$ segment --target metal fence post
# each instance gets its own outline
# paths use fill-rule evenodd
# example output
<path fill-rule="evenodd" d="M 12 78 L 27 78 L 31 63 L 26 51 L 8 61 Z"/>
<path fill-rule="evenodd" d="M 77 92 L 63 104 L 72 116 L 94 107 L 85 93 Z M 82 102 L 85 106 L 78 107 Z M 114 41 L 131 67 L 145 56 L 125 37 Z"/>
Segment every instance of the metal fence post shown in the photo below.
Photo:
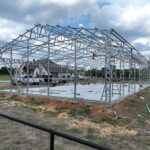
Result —
<path fill-rule="evenodd" d="M 52 132 L 50 135 L 50 150 L 54 150 L 54 134 Z"/>

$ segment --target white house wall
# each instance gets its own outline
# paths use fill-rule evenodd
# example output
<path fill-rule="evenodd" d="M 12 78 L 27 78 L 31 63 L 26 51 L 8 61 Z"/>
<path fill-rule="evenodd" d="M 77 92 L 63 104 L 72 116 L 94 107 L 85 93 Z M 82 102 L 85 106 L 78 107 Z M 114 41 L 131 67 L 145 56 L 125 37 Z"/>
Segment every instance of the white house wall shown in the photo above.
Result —
<path fill-rule="evenodd" d="M 41 67 L 41 71 L 43 75 L 48 75 L 48 73 L 44 67 L 42 65 Z M 50 74 L 51 76 L 51 73 Z"/>
<path fill-rule="evenodd" d="M 33 75 L 36 76 L 37 74 L 40 75 L 48 75 L 48 73 L 43 66 L 40 66 L 40 71 L 38 67 L 35 68 L 33 72 Z M 50 75 L 51 75 L 51 74 L 50 73 Z"/>
<path fill-rule="evenodd" d="M 40 72 L 38 68 L 36 67 L 33 72 L 34 77 L 35 76 L 40 74 Z"/>
<path fill-rule="evenodd" d="M 14 75 L 14 76 L 18 77 L 16 76 L 21 76 L 25 74 L 23 71 L 23 69 L 25 65 L 24 63 L 20 66 L 21 67 L 17 69 Z"/>

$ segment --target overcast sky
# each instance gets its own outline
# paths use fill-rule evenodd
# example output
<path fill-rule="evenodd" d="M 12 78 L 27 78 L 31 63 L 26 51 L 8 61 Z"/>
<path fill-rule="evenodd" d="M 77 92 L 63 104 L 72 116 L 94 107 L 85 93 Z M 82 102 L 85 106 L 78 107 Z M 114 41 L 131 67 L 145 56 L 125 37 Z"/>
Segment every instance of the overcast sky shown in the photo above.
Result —
<path fill-rule="evenodd" d="M 33 25 L 37 23 L 55 25 L 59 24 L 64 26 L 67 25 L 78 27 L 82 25 L 85 27 L 92 27 L 90 28 L 96 27 L 100 29 L 109 29 L 113 28 L 119 32 L 123 36 L 138 49 L 141 53 L 147 57 L 150 57 L 150 0 L 0 0 L 0 46 L 21 34 L 27 29 L 31 29 Z"/>

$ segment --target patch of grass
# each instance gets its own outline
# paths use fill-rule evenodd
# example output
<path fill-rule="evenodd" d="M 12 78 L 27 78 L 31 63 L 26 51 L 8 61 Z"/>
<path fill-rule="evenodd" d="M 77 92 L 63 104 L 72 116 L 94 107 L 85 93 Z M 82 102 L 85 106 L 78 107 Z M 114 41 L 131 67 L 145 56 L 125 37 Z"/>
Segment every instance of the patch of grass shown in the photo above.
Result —
<path fill-rule="evenodd" d="M 58 150 L 62 150 L 64 148 L 63 145 L 58 145 L 58 144 L 54 147 Z"/>
<path fill-rule="evenodd" d="M 15 144 L 19 145 L 22 144 L 20 141 L 16 141 Z"/>
<path fill-rule="evenodd" d="M 150 146 L 150 141 L 148 136 L 147 138 L 145 138 L 141 140 L 142 144 L 146 146 Z"/>
<path fill-rule="evenodd" d="M 21 106 L 21 108 L 32 110 L 33 112 L 37 112 L 38 110 L 36 108 L 29 106 L 31 105 L 27 105 L 25 106 Z"/>
<path fill-rule="evenodd" d="M 117 120 L 116 120 L 112 118 L 94 118 L 93 117 L 92 122 L 97 123 L 101 123 L 105 122 L 109 124 L 116 125 L 117 124 Z"/>
<path fill-rule="evenodd" d="M 138 117 L 138 122 L 140 127 L 141 125 L 141 127 L 145 125 L 145 123 L 146 123 L 144 118 L 142 118 Z"/>
<path fill-rule="evenodd" d="M 72 109 L 69 111 L 69 115 L 72 115 L 70 116 L 75 117 L 77 114 L 77 110 L 76 109 Z"/>
<path fill-rule="evenodd" d="M 62 123 L 60 124 L 55 124 L 53 128 L 57 130 L 66 131 L 67 125 L 68 124 Z"/>
<path fill-rule="evenodd" d="M 56 107 L 56 109 L 57 113 L 61 113 L 66 111 L 68 108 L 64 107 Z"/>
<path fill-rule="evenodd" d="M 83 132 L 78 128 L 72 128 L 68 130 L 73 133 L 77 133 L 81 134 Z"/>
<path fill-rule="evenodd" d="M 103 137 L 104 138 L 99 138 L 98 140 L 98 144 L 103 145 L 109 144 L 108 143 L 107 139 Z"/>
<path fill-rule="evenodd" d="M 92 134 L 88 134 L 84 137 L 87 139 L 92 140 L 94 141 L 99 139 L 99 136 Z"/>
<path fill-rule="evenodd" d="M 49 117 L 54 117 L 58 115 L 58 112 L 47 112 L 46 110 L 45 115 Z"/>
<path fill-rule="evenodd" d="M 131 121 L 136 121 L 134 120 L 129 118 L 123 119 L 119 118 L 116 122 L 116 124 L 120 126 L 124 126 L 125 128 L 129 129 L 133 128 L 131 127 L 136 125 L 137 124 L 135 124 Z M 132 123 L 132 126 L 131 125 Z"/>
<path fill-rule="evenodd" d="M 128 101 L 127 106 L 128 108 L 128 112 L 130 112 L 130 116 L 131 116 L 139 120 L 141 118 L 137 116 L 140 115 L 144 117 L 144 118 L 148 118 L 149 116 L 148 112 L 147 111 L 146 104 L 145 106 L 146 102 L 148 104 L 145 99 L 143 100 L 139 99 L 135 99 L 137 100 Z"/>
<path fill-rule="evenodd" d="M 9 80 L 10 80 L 10 76 L 8 75 L 0 75 L 0 81 Z"/>
<path fill-rule="evenodd" d="M 95 133 L 95 129 L 93 128 L 88 128 L 87 131 L 88 134 L 92 134 Z"/>
<path fill-rule="evenodd" d="M 71 109 L 69 112 L 69 114 L 73 117 L 81 116 L 85 117 L 89 117 L 91 113 L 91 109 L 88 107 L 84 107 L 86 108 L 75 109 Z"/>

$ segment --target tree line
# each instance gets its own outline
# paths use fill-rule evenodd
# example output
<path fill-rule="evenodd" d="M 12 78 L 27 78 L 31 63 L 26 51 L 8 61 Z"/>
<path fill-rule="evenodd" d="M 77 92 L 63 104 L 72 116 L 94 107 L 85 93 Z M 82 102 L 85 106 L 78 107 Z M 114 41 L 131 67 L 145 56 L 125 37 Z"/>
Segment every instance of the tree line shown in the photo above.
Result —
<path fill-rule="evenodd" d="M 95 69 L 95 68 L 87 70 L 83 69 L 78 70 L 78 74 L 89 77 L 94 77 L 92 78 L 99 77 L 105 77 L 105 74 L 106 68 L 104 67 L 100 69 Z M 9 72 L 11 69 L 6 67 L 1 67 L 0 71 L 0 75 L 9 75 Z M 119 78 L 121 76 L 122 70 L 120 69 L 115 69 L 114 67 L 114 71 L 115 73 L 117 78 Z M 133 78 L 134 74 L 134 70 L 135 72 L 135 77 L 138 78 L 139 76 L 139 69 L 132 69 L 133 74 L 132 75 Z M 128 78 L 129 76 L 129 69 L 124 69 L 124 78 Z M 16 69 L 12 68 L 12 75 L 13 73 L 14 75 L 14 70 Z M 141 74 L 143 74 L 144 70 L 140 70 Z"/>
<path fill-rule="evenodd" d="M 11 69 L 7 67 L 1 67 L 0 70 L 0 75 L 9 75 L 9 72 Z M 14 72 L 14 68 L 12 68 L 12 75 Z"/>
<path fill-rule="evenodd" d="M 82 69 L 78 71 L 79 74 L 89 77 L 94 77 L 92 78 L 97 77 L 105 77 L 105 74 L 106 68 L 104 67 L 100 69 L 92 69 L 86 70 Z M 128 69 L 124 69 L 124 78 L 129 78 L 129 74 L 131 70 L 132 73 L 132 77 L 136 76 L 135 77 L 135 78 L 139 78 L 139 69 L 134 69 L 134 68 L 130 70 Z M 114 69 L 114 71 L 113 71 L 118 79 L 119 78 L 123 75 L 122 74 L 123 70 L 119 69 Z M 141 74 L 144 73 L 144 70 L 140 70 Z M 134 72 L 135 70 L 135 74 Z"/>

